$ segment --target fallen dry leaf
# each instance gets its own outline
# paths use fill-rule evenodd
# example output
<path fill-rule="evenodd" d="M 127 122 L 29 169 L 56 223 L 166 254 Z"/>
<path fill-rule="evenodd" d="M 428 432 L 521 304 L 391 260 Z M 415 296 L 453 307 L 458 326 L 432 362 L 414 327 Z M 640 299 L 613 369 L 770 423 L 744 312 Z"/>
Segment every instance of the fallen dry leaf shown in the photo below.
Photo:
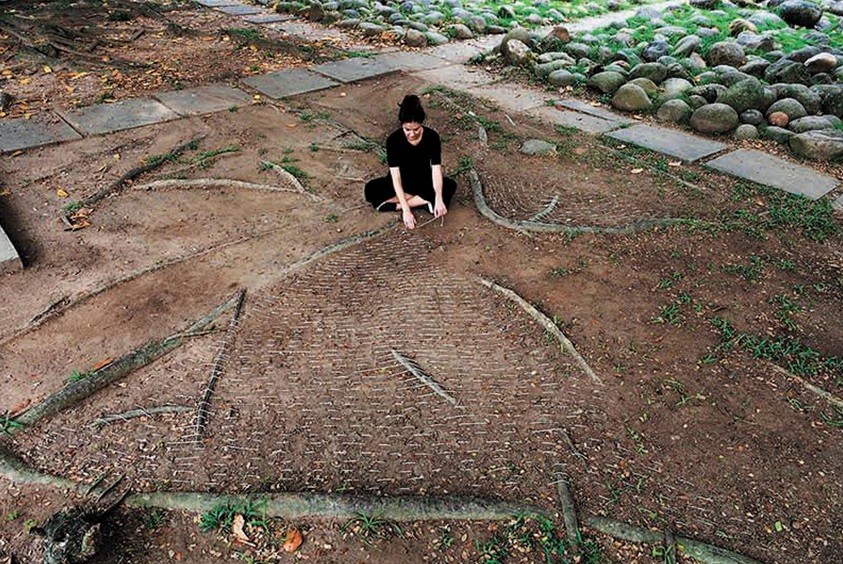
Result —
<path fill-rule="evenodd" d="M 643 172 L 644 169 L 642 168 L 634 168 L 636 169 L 632 169 L 631 172 L 633 174 L 638 174 L 642 172 Z"/>
<path fill-rule="evenodd" d="M 303 542 L 303 537 L 301 532 L 298 529 L 294 528 L 288 531 L 283 547 L 285 552 L 295 552 L 300 547 Z"/>
<path fill-rule="evenodd" d="M 60 198 L 66 198 L 70 195 L 63 189 L 60 188 L 56 190 L 56 195 Z"/>
<path fill-rule="evenodd" d="M 236 540 L 243 543 L 248 543 L 250 542 L 248 537 L 245 533 L 243 529 L 245 524 L 245 520 L 244 516 L 240 514 L 236 514 L 233 520 L 231 528 L 233 534 Z"/>
<path fill-rule="evenodd" d="M 51 67 L 46 65 L 42 67 L 42 69 L 44 73 L 48 74 L 53 72 Z"/>
<path fill-rule="evenodd" d="M 668 162 L 668 165 L 672 167 L 680 167 L 682 166 L 682 162 L 680 161 L 670 161 L 672 162 Z"/>
<path fill-rule="evenodd" d="M 113 359 L 109 357 L 101 360 L 92 366 L 91 369 L 93 371 L 97 371 L 107 366 L 113 362 Z"/>

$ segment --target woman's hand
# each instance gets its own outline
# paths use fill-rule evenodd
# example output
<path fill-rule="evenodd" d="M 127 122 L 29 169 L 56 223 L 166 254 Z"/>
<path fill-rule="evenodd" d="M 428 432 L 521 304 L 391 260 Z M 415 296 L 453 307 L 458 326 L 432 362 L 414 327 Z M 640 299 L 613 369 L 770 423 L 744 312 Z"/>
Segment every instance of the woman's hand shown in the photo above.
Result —
<path fill-rule="evenodd" d="M 403 209 L 402 213 L 403 221 L 406 227 L 411 230 L 414 229 L 416 224 L 414 215 L 409 207 Z"/>
<path fill-rule="evenodd" d="M 447 214 L 448 210 L 444 203 L 443 198 L 437 195 L 435 199 L 434 210 L 434 217 L 438 218 L 443 216 Z"/>

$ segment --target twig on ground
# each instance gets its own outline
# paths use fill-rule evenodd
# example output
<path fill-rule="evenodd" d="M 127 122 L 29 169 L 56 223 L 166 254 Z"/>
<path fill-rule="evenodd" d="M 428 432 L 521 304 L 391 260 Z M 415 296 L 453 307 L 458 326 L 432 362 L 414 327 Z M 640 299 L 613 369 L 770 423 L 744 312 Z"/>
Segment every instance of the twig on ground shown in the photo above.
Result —
<path fill-rule="evenodd" d="M 442 388 L 413 361 L 402 355 L 393 349 L 391 352 L 394 358 L 416 378 L 432 390 L 439 396 L 455 406 L 457 406 L 457 400 L 450 395 Z"/>
<path fill-rule="evenodd" d="M 502 294 L 518 304 L 521 308 L 538 322 L 543 327 L 556 338 L 559 343 L 562 350 L 571 354 L 575 361 L 586 374 L 596 383 L 602 384 L 602 380 L 598 377 L 578 352 L 572 343 L 564 334 L 554 322 L 532 305 L 511 289 L 506 288 L 482 277 L 478 277 L 478 282 L 483 285 L 497 292 Z"/>
<path fill-rule="evenodd" d="M 95 420 L 91 425 L 102 426 L 118 421 L 126 421 L 133 418 L 149 416 L 161 413 L 175 413 L 193 411 L 193 408 L 182 406 L 168 406 L 158 406 L 147 408 L 140 408 L 117 414 L 106 415 Z"/>

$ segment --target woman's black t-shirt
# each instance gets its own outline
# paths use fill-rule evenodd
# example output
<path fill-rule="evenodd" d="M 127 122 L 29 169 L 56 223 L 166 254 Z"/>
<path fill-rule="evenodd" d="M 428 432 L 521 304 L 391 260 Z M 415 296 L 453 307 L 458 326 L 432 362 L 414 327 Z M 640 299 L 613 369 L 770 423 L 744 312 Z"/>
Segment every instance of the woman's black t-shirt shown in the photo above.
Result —
<path fill-rule="evenodd" d="M 440 137 L 436 131 L 424 126 L 421 140 L 418 145 L 414 146 L 409 143 L 402 129 L 398 129 L 389 136 L 386 143 L 387 153 L 387 161 L 390 168 L 399 168 L 403 189 L 410 193 L 417 194 L 420 187 L 432 188 L 432 180 L 431 165 L 441 165 L 441 142 Z"/>

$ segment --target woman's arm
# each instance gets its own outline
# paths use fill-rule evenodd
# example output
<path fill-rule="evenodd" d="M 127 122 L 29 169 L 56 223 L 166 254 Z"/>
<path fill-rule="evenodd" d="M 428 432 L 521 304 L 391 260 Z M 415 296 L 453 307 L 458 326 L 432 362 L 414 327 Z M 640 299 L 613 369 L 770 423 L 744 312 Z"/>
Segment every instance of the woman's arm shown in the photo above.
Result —
<path fill-rule="evenodd" d="M 402 211 L 402 217 L 405 224 L 408 229 L 413 229 L 415 226 L 415 220 L 403 189 L 399 167 L 390 167 L 389 170 L 396 196 L 399 202 L 399 205 Z M 441 192 L 441 181 L 440 183 L 440 194 Z"/>
<path fill-rule="evenodd" d="M 448 211 L 443 199 L 443 177 L 441 165 L 431 165 L 432 173 L 432 181 L 435 194 L 434 211 L 434 216 L 439 217 L 444 216 Z"/>

